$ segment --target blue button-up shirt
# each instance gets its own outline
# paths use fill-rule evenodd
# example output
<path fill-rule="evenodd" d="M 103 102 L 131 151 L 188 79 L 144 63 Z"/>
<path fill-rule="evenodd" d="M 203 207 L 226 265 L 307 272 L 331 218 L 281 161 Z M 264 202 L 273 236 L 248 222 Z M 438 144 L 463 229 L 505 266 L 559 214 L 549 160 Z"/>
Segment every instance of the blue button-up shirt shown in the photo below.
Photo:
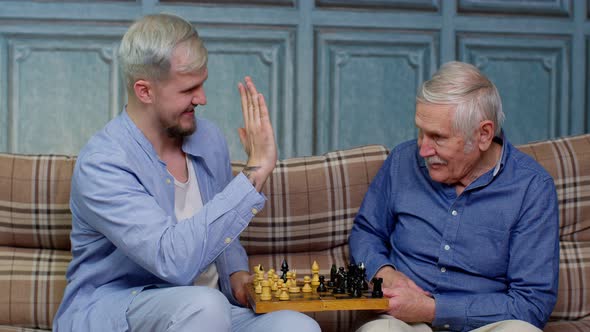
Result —
<path fill-rule="evenodd" d="M 68 285 L 53 325 L 55 331 L 127 331 L 126 311 L 129 304 L 142 289 L 151 285 L 162 287 L 192 284 L 193 280 L 211 264 L 215 263 L 220 276 L 219 287 L 233 304 L 237 304 L 232 294 L 229 278 L 230 273 L 248 269 L 247 255 L 237 239 L 253 216 L 253 211 L 262 209 L 265 199 L 241 173 L 233 179 L 227 145 L 221 133 L 212 123 L 198 118 L 196 132 L 185 139 L 182 149 L 191 158 L 196 174 L 204 205 L 196 215 L 181 222 L 176 221 L 174 210 L 174 180 L 148 140 L 131 120 L 125 111 L 93 137 L 80 153 L 73 173 L 70 206 L 72 213 L 72 259 L 67 272 Z"/>
<path fill-rule="evenodd" d="M 420 157 L 416 139 L 395 147 L 371 184 L 356 218 L 349 241 L 352 259 L 357 262 L 365 262 L 368 276 L 373 276 L 382 267 L 389 265 L 406 275 L 435 298 L 435 318 L 433 326 L 456 331 L 467 331 L 496 321 L 512 319 L 524 320 L 542 328 L 548 319 L 555 304 L 558 281 L 559 247 L 558 240 L 558 209 L 556 191 L 552 178 L 538 163 L 505 140 L 498 170 L 493 169 L 477 178 L 458 196 L 454 186 L 436 182 L 430 178 L 424 159 Z"/>

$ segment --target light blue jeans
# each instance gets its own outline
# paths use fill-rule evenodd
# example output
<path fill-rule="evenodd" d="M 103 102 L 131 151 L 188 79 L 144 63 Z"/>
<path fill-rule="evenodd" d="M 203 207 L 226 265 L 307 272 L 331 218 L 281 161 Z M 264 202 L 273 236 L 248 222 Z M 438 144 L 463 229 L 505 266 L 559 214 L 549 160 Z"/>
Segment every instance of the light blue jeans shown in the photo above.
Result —
<path fill-rule="evenodd" d="M 184 286 L 182 287 L 156 288 L 147 289 L 138 294 L 129 307 L 127 313 L 127 319 L 129 326 L 129 331 L 135 332 L 210 331 L 220 332 L 224 331 L 257 332 L 261 331 L 302 332 L 321 332 L 320 328 L 316 321 L 306 315 L 297 312 L 284 310 L 265 314 L 256 314 L 250 309 L 232 305 L 220 291 L 208 287 L 196 286 Z"/>

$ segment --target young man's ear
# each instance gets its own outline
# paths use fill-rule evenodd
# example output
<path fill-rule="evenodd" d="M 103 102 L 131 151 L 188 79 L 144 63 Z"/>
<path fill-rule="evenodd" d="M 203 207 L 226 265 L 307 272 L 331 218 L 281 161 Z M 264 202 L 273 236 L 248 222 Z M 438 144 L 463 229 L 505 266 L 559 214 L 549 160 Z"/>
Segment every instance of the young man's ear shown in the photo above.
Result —
<path fill-rule="evenodd" d="M 135 82 L 133 86 L 134 92 L 138 100 L 145 104 L 153 103 L 153 97 L 154 99 L 153 91 L 153 87 L 152 83 L 146 80 L 144 80 L 140 79 Z"/>
<path fill-rule="evenodd" d="M 495 127 L 493 122 L 489 120 L 485 120 L 480 123 L 479 130 L 478 144 L 481 151 L 487 151 L 491 145 L 493 141 L 495 134 Z"/>

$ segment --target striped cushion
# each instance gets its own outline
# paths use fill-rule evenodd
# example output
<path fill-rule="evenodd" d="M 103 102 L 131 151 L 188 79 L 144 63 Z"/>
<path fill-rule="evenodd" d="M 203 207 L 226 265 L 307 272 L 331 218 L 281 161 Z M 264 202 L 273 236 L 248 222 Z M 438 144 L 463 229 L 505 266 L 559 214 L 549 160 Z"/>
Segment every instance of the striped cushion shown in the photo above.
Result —
<path fill-rule="evenodd" d="M 372 179 L 376 174 L 388 153 L 384 146 L 371 145 L 347 150 L 331 152 L 321 156 L 294 158 L 279 161 L 271 176 L 266 183 L 263 190 L 268 199 L 264 209 L 253 219 L 248 227 L 241 235 L 241 241 L 250 255 L 265 254 L 282 255 L 288 253 L 305 253 L 326 250 L 346 244 L 355 215 Z M 233 163 L 234 172 L 238 172 L 244 167 L 244 163 Z"/>
<path fill-rule="evenodd" d="M 558 300 L 551 317 L 553 319 L 577 319 L 590 316 L 590 134 L 564 138 L 519 146 L 519 149 L 535 158 L 554 178 L 558 196 L 560 212 L 560 264 Z"/>
<path fill-rule="evenodd" d="M 69 251 L 56 250 L 0 247 L 0 306 L 0 325 L 9 325 L 33 328 L 50 329 L 53 317 L 61 301 L 66 284 L 65 273 L 71 257 Z"/>
<path fill-rule="evenodd" d="M 34 248 L 61 249 L 70 249 L 69 233 L 71 228 L 71 214 L 69 208 L 70 180 L 75 162 L 73 157 L 61 156 L 39 155 L 32 156 L 8 154 L 0 154 L 0 210 L 0 246 L 10 246 Z"/>
<path fill-rule="evenodd" d="M 522 151 L 530 155 L 540 163 L 554 178 L 559 200 L 560 212 L 560 239 L 568 241 L 590 241 L 590 134 L 523 145 L 517 147 Z"/>
<path fill-rule="evenodd" d="M 572 321 L 557 321 L 548 323 L 543 330 L 545 332 L 586 332 L 590 331 L 590 319 L 586 320 Z"/>

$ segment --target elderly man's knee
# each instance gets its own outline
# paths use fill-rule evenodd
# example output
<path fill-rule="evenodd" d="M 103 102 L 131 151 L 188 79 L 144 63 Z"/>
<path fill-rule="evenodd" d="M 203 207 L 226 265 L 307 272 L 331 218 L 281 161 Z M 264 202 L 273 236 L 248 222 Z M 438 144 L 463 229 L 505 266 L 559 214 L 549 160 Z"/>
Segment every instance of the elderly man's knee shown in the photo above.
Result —
<path fill-rule="evenodd" d="M 541 332 L 541 330 L 535 326 L 525 321 L 519 320 L 507 320 L 503 321 L 488 325 L 489 329 L 484 326 L 481 331 L 498 332 L 509 332 L 513 331 L 526 332 Z"/>
<path fill-rule="evenodd" d="M 541 332 L 541 330 L 537 327 L 525 321 L 519 320 L 509 320 L 504 322 L 506 325 L 505 331 L 513 331 L 532 332 Z"/>

